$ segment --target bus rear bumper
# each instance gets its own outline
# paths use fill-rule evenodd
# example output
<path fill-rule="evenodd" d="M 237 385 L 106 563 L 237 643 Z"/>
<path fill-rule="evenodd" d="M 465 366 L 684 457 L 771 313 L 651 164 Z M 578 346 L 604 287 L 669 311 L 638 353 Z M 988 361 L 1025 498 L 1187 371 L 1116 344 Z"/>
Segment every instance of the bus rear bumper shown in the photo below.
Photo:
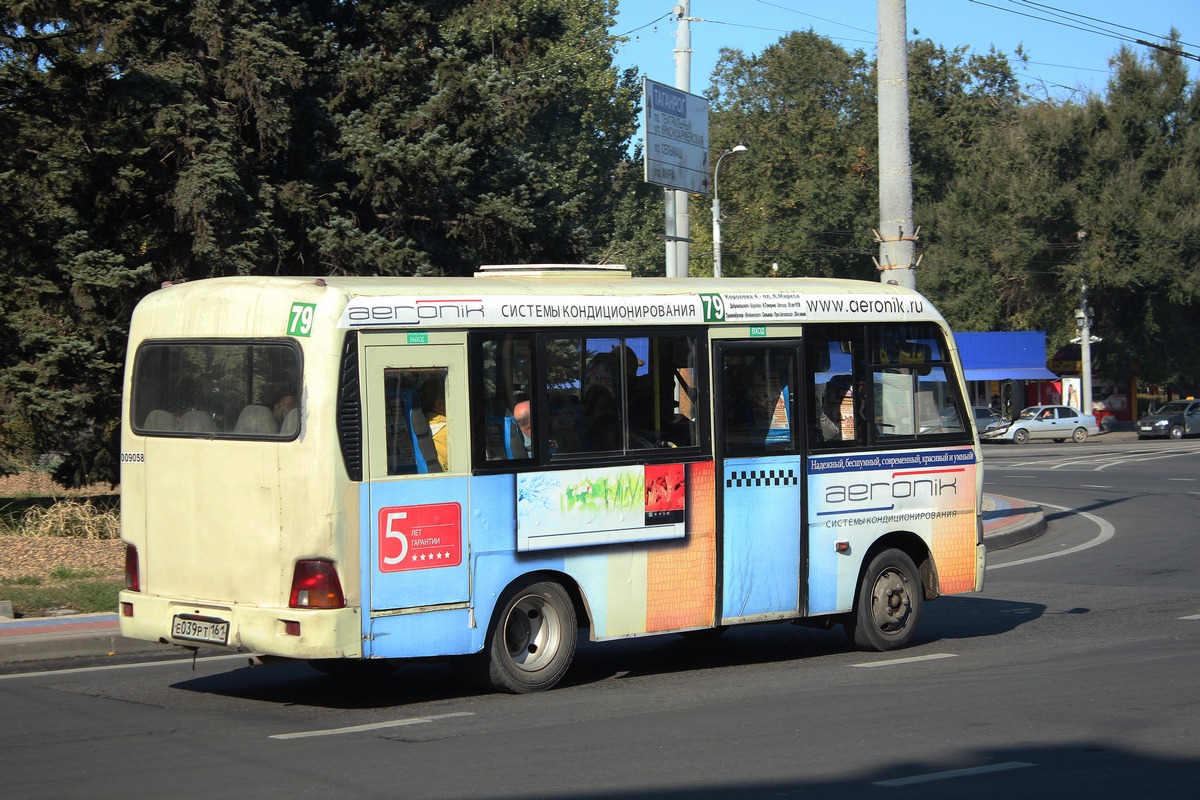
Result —
<path fill-rule="evenodd" d="M 183 647 L 198 647 L 295 659 L 362 658 L 361 613 L 357 607 L 334 609 L 293 609 L 198 602 L 122 590 L 119 595 L 119 620 L 122 637 L 177 645 Z"/>

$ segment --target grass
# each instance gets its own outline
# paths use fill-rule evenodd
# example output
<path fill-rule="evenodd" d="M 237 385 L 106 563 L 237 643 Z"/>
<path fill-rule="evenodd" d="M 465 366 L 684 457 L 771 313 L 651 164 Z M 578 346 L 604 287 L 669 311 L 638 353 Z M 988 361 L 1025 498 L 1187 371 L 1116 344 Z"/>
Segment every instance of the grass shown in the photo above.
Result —
<path fill-rule="evenodd" d="M 67 610 L 83 613 L 113 612 L 117 609 L 117 593 L 124 588 L 124 577 L 107 569 L 97 569 L 95 563 L 106 563 L 104 558 L 97 559 L 97 548 L 111 547 L 110 543 L 119 537 L 119 512 L 112 508 L 106 509 L 76 498 L 60 497 L 46 505 L 40 503 L 28 506 L 21 514 L 0 514 L 0 535 L 21 538 L 0 556 L 9 568 L 0 573 L 0 599 L 11 601 L 16 617 L 36 617 Z M 12 509 L 11 497 L 0 499 L 0 509 Z"/>
<path fill-rule="evenodd" d="M 12 602 L 15 615 L 21 617 L 40 617 L 56 611 L 70 610 L 82 613 L 112 613 L 117 609 L 117 593 L 124 588 L 123 579 L 111 580 L 82 579 L 59 582 L 52 585 L 30 585 L 22 579 L 11 581 L 0 581 L 0 596 Z"/>

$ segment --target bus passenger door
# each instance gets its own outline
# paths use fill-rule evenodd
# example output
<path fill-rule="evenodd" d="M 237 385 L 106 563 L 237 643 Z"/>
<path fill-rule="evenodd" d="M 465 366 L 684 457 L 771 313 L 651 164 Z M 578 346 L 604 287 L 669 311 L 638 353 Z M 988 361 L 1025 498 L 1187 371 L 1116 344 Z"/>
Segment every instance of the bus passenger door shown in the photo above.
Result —
<path fill-rule="evenodd" d="M 365 469 L 360 527 L 364 616 L 385 613 L 368 632 L 380 636 L 378 628 L 403 609 L 457 606 L 464 608 L 469 598 L 468 480 L 469 468 L 464 345 L 437 343 L 450 334 L 418 333 L 418 344 L 404 344 L 407 334 L 364 335 L 362 382 L 365 408 Z"/>
<path fill-rule="evenodd" d="M 803 492 L 800 422 L 805 410 L 801 391 L 799 340 L 719 341 L 714 342 L 715 439 L 714 448 L 717 464 L 721 552 L 720 624 L 795 617 L 803 608 L 801 555 Z"/>

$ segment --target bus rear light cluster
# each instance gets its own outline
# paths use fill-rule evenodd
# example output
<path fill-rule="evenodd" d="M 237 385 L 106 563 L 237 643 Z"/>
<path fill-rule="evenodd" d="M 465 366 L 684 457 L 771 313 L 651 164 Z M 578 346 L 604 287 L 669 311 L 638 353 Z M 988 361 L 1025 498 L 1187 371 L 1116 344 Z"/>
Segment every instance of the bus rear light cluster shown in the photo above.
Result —
<path fill-rule="evenodd" d="M 140 577 L 137 548 L 131 544 L 127 544 L 125 554 L 125 587 L 127 591 L 140 592 Z"/>
<path fill-rule="evenodd" d="M 291 588 L 289 607 L 298 608 L 332 609 L 345 607 L 345 600 L 335 566 L 332 562 L 323 560 L 301 560 L 296 563 Z"/>

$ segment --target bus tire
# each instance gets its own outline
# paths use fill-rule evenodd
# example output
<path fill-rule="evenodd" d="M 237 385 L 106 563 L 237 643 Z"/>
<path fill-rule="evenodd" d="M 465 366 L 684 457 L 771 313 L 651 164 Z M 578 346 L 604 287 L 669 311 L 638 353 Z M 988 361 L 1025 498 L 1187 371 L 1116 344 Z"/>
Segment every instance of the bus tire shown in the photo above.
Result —
<path fill-rule="evenodd" d="M 494 689 L 514 693 L 525 693 L 548 690 L 557 684 L 565 674 L 572 660 L 576 644 L 577 620 L 573 603 L 565 590 L 557 583 L 544 581 L 519 585 L 508 593 L 493 624 L 487 645 L 488 679 Z"/>
<path fill-rule="evenodd" d="M 873 558 L 864 573 L 858 589 L 854 610 L 843 623 L 846 633 L 859 649 L 880 652 L 902 648 L 911 643 L 919 623 L 924 603 L 923 589 L 916 566 L 907 554 L 897 549 L 889 549 L 881 552 Z"/>

